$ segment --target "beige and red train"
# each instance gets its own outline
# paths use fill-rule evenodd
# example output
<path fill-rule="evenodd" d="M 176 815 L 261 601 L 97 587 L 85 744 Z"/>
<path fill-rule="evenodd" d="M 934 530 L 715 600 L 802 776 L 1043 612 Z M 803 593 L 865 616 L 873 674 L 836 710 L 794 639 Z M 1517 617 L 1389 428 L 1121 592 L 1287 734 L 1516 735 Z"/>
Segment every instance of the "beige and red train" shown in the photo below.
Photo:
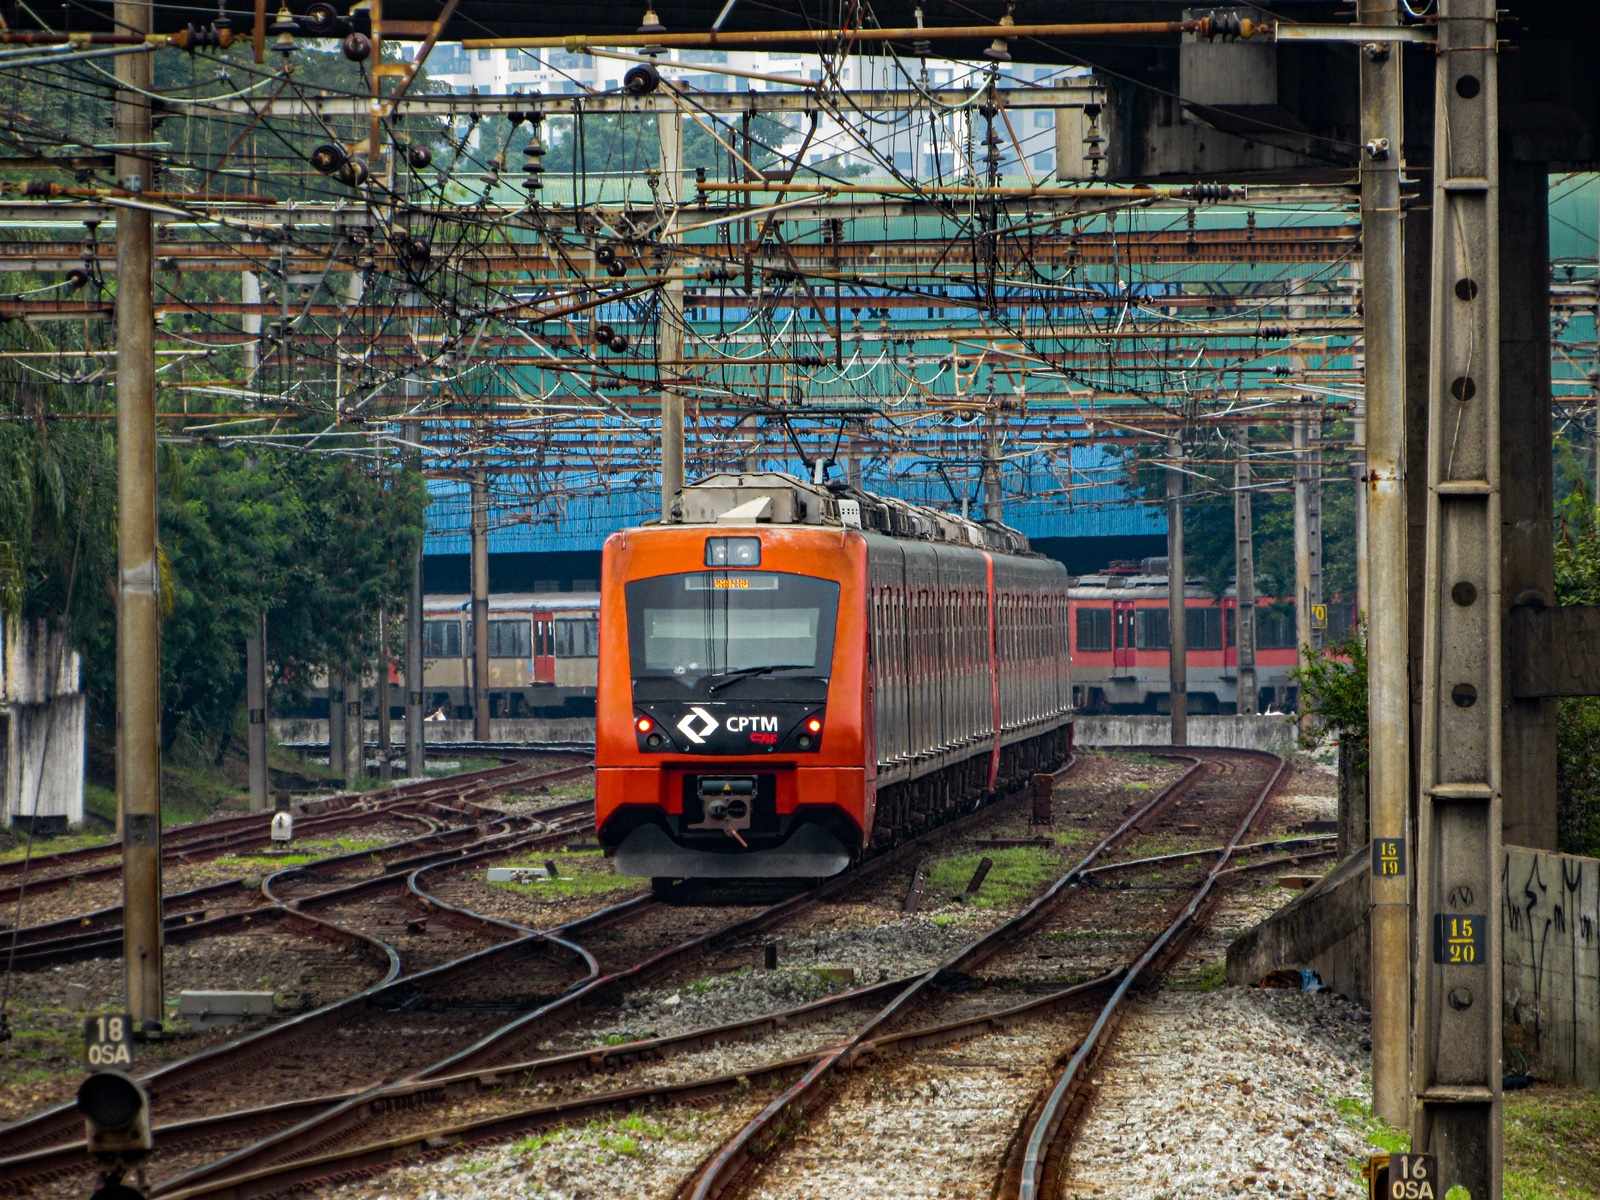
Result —
<path fill-rule="evenodd" d="M 780 474 L 718 475 L 684 489 L 669 521 L 616 533 L 604 544 L 596 744 L 597 834 L 623 873 L 652 877 L 660 887 L 681 878 L 820 877 L 836 873 L 870 849 L 967 810 L 1006 787 L 1061 762 L 1070 748 L 1071 700 L 1067 644 L 1068 579 L 1062 565 L 1029 552 L 1020 534 L 852 490 L 836 491 Z"/>

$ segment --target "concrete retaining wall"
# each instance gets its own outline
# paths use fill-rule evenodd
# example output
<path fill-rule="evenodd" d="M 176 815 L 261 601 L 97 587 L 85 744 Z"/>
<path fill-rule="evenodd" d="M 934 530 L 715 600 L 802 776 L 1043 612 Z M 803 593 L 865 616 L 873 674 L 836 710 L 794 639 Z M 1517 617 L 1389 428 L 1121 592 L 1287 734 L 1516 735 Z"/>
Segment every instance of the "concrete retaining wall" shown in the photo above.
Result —
<path fill-rule="evenodd" d="M 1508 846 L 1504 854 L 1502 934 L 1506 1042 L 1509 1050 L 1525 1052 L 1533 1075 L 1600 1088 L 1600 860 Z M 1517 1069 L 1516 1055 L 1508 1054 L 1507 1069 Z"/>
<path fill-rule="evenodd" d="M 591 717 L 570 718 L 535 718 L 490 720 L 490 741 L 510 743 L 593 743 L 595 739 L 595 720 Z M 271 736 L 277 741 L 287 743 L 306 742 L 324 744 L 328 741 L 328 722 L 324 719 L 297 719 L 283 718 L 270 721 Z M 457 743 L 474 741 L 472 721 L 447 720 L 423 722 L 424 743 Z M 392 744 L 400 748 L 404 745 L 404 725 L 402 721 L 391 721 Z M 378 736 L 377 720 L 366 720 L 364 737 L 368 743 L 375 743 Z"/>
<path fill-rule="evenodd" d="M 1286 756 L 1296 751 L 1296 729 L 1293 718 L 1280 716 L 1189 716 L 1188 737 L 1191 745 L 1261 750 Z M 1081 746 L 1112 745 L 1167 745 L 1170 741 L 1170 718 L 1163 716 L 1080 716 L 1075 720 L 1075 743 Z"/>
<path fill-rule="evenodd" d="M 42 622 L 5 621 L 0 627 L 0 823 L 8 827 L 17 822 L 36 822 L 43 830 L 79 825 L 85 816 L 83 791 L 86 736 L 86 699 L 80 689 L 80 659 L 61 636 Z"/>
<path fill-rule="evenodd" d="M 1507 1071 L 1527 1070 L 1536 1077 L 1600 1089 L 1600 860 L 1507 846 L 1503 862 L 1502 954 L 1504 985 L 1504 1039 Z M 1227 957 L 1229 983 L 1249 985 L 1280 967 L 1310 967 L 1334 990 L 1365 1003 L 1368 999 L 1369 962 L 1367 913 L 1370 851 L 1358 848 L 1316 886 L 1232 942 Z"/>

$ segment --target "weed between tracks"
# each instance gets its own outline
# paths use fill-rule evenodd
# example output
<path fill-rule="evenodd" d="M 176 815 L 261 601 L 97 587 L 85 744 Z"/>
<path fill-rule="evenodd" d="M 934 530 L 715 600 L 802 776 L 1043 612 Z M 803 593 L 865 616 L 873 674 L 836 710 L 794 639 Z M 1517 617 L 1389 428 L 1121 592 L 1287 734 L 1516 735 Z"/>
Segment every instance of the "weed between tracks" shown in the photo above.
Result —
<path fill-rule="evenodd" d="M 365 838 L 355 835 L 341 835 L 307 840 L 293 843 L 295 850 L 283 853 L 258 853 L 225 855 L 213 860 L 213 866 L 224 871 L 233 870 L 247 872 L 264 869 L 269 871 L 304 865 L 322 858 L 377 849 L 390 844 L 389 839 Z"/>
<path fill-rule="evenodd" d="M 638 889 L 638 880 L 615 874 L 600 850 L 568 851 L 529 854 L 506 860 L 496 865 L 536 867 L 555 862 L 558 877 L 527 882 L 496 882 L 488 886 L 539 899 L 562 899 L 602 895 L 617 891 Z"/>
<path fill-rule="evenodd" d="M 637 1157 L 641 1152 L 641 1144 L 653 1141 L 688 1141 L 694 1136 L 691 1130 L 673 1126 L 635 1113 L 621 1118 L 591 1121 L 579 1126 L 546 1131 L 527 1136 L 512 1144 L 511 1150 L 520 1157 L 533 1157 L 553 1144 L 586 1144 L 612 1159 Z M 679 1115 L 685 1125 L 695 1125 L 697 1113 L 687 1112 Z M 486 1169 L 489 1164 L 483 1162 L 478 1171 Z"/>
<path fill-rule="evenodd" d="M 1023 905 L 1048 883 L 1059 877 L 1063 870 L 1060 857 L 1042 847 L 1004 847 L 981 852 L 964 853 L 935 860 L 925 874 L 925 890 L 931 896 L 951 896 L 963 894 L 981 859 L 986 857 L 992 860 L 993 865 L 976 895 L 969 898 L 968 903 L 980 908 L 1008 908 Z"/>

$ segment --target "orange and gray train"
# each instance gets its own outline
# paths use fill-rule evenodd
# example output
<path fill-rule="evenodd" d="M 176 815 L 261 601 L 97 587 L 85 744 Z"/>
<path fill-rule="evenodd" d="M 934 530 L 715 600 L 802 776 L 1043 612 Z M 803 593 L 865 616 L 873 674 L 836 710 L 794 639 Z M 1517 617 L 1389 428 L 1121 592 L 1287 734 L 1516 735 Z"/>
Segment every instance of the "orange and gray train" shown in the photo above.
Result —
<path fill-rule="evenodd" d="M 717 475 L 683 490 L 668 521 L 613 534 L 603 552 L 596 746 L 597 834 L 621 872 L 655 879 L 817 877 L 834 874 L 868 851 L 978 805 L 989 796 L 1063 760 L 1070 746 L 1071 696 L 1067 649 L 1067 576 L 1062 565 L 1030 553 L 1021 534 L 859 492 L 832 490 L 780 474 Z"/>

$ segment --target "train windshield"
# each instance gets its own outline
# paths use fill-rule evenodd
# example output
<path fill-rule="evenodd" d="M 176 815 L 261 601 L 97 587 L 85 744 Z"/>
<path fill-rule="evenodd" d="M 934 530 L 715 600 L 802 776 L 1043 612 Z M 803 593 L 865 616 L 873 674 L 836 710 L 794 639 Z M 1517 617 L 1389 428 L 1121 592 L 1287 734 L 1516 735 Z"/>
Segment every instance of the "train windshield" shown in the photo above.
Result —
<path fill-rule="evenodd" d="M 630 655 L 635 684 L 659 696 L 679 694 L 684 687 L 708 695 L 727 689 L 731 699 L 747 689 L 769 695 L 825 687 L 830 670 L 840 585 L 833 581 L 789 573 L 716 570 L 655 577 L 626 584 Z"/>

